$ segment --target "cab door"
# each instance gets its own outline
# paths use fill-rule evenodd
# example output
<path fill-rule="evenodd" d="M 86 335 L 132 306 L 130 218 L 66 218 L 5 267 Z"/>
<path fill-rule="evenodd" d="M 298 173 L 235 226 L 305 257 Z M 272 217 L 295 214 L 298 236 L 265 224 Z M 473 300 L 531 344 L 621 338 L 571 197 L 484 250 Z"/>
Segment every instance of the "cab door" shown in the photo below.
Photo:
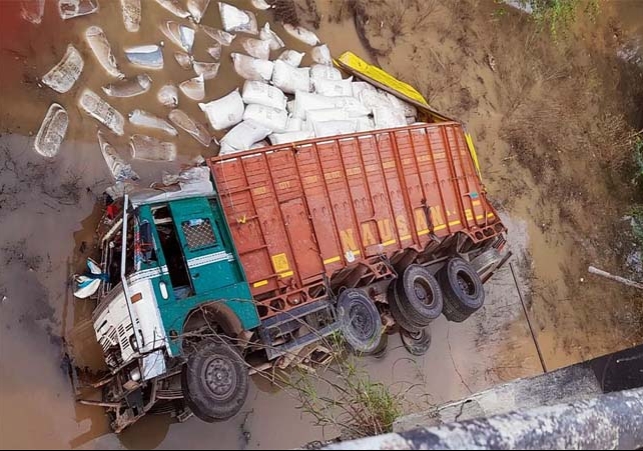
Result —
<path fill-rule="evenodd" d="M 174 201 L 169 205 L 193 287 L 196 295 L 202 295 L 214 290 L 240 282 L 243 278 L 234 261 L 234 254 L 231 243 L 221 232 L 222 218 L 218 213 L 214 214 L 210 201 L 206 198 L 193 198 Z"/>

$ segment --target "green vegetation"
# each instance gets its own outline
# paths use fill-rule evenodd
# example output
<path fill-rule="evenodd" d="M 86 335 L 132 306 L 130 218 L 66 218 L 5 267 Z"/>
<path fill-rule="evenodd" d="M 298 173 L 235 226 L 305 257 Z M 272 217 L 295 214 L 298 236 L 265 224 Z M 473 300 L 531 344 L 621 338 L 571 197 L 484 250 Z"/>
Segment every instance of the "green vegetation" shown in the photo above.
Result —
<path fill-rule="evenodd" d="M 532 10 L 532 17 L 541 28 L 547 29 L 555 38 L 566 33 L 580 14 L 586 14 L 593 20 L 598 14 L 600 10 L 600 0 L 520 0 L 524 6 L 530 6 Z"/>

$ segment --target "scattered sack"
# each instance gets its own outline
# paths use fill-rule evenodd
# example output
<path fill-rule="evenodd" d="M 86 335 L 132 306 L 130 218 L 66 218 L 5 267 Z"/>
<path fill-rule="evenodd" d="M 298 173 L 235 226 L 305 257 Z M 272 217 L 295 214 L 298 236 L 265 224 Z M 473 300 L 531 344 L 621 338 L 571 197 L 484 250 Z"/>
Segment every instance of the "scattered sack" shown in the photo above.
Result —
<path fill-rule="evenodd" d="M 125 28 L 128 32 L 138 32 L 140 27 L 141 15 L 141 0 L 120 0 L 123 19 L 123 21 Z"/>
<path fill-rule="evenodd" d="M 323 78 L 318 78 L 313 80 L 314 91 L 320 95 L 329 96 L 352 96 L 353 91 L 352 82 L 352 76 L 348 79 L 344 80 L 331 80 Z"/>
<path fill-rule="evenodd" d="M 68 114 L 62 106 L 54 102 L 49 108 L 34 141 L 34 147 L 37 152 L 44 157 L 51 158 L 55 157 L 59 151 L 61 144 L 65 137 L 69 123 L 69 119 Z"/>
<path fill-rule="evenodd" d="M 192 68 L 193 59 L 188 53 L 178 51 L 173 53 L 174 58 L 179 65 L 179 66 L 185 70 L 190 70 L 188 69 Z"/>
<path fill-rule="evenodd" d="M 120 136 L 124 135 L 124 128 L 125 120 L 121 113 L 119 112 L 95 93 L 89 89 L 85 89 L 81 95 L 78 104 L 81 109 L 104 125 L 116 134 Z"/>
<path fill-rule="evenodd" d="M 287 99 L 283 92 L 279 89 L 266 83 L 258 81 L 247 80 L 244 84 L 242 94 L 243 101 L 247 104 L 255 104 L 268 106 L 285 110 Z"/>
<path fill-rule="evenodd" d="M 206 115 L 210 124 L 214 130 L 222 130 L 237 124 L 242 121 L 244 113 L 244 104 L 238 89 L 236 89 L 227 95 L 216 100 L 206 103 L 199 103 L 199 107 Z"/>
<path fill-rule="evenodd" d="M 225 32 L 225 31 L 208 26 L 204 25 L 201 25 L 201 29 L 211 38 L 215 40 L 218 43 L 223 46 L 229 46 L 236 37 L 236 35 L 229 33 Z"/>
<path fill-rule="evenodd" d="M 385 94 L 389 100 L 392 105 L 397 109 L 402 110 L 406 117 L 417 117 L 417 108 L 413 105 L 400 99 L 397 97 L 387 92 Z"/>
<path fill-rule="evenodd" d="M 274 63 L 270 61 L 260 59 L 237 53 L 233 53 L 232 55 L 235 71 L 243 78 L 247 80 L 263 81 L 268 82 L 272 77 Z"/>
<path fill-rule="evenodd" d="M 140 74 L 135 77 L 114 82 L 102 87 L 103 91 L 108 95 L 114 97 L 131 97 L 148 92 L 152 84 L 151 78 L 145 74 Z"/>
<path fill-rule="evenodd" d="M 60 17 L 65 20 L 90 14 L 96 12 L 99 8 L 96 0 L 58 0 L 58 9 Z"/>
<path fill-rule="evenodd" d="M 203 17 L 209 5 L 210 0 L 187 0 L 187 9 L 192 17 L 196 23 L 199 23 Z"/>
<path fill-rule="evenodd" d="M 316 34 L 308 30 L 303 27 L 296 27 L 290 24 L 284 24 L 284 28 L 286 32 L 295 38 L 311 46 L 314 46 L 320 43 L 320 41 Z"/>
<path fill-rule="evenodd" d="M 223 2 L 219 2 L 219 9 L 224 30 L 227 32 L 244 32 L 250 34 L 256 35 L 258 31 L 257 23 L 255 15 L 251 11 L 242 10 L 232 5 Z"/>
<path fill-rule="evenodd" d="M 308 140 L 314 138 L 314 132 L 307 130 L 303 130 L 299 131 L 288 132 L 279 134 L 271 134 L 268 138 L 272 145 L 279 145 Z"/>
<path fill-rule="evenodd" d="M 180 18 L 186 18 L 190 16 L 190 13 L 180 4 L 178 0 L 156 0 L 156 2 L 168 11 Z"/>
<path fill-rule="evenodd" d="M 40 24 L 44 15 L 45 0 L 34 0 L 32 1 L 26 1 L 21 2 L 21 16 L 23 19 L 36 25 Z"/>
<path fill-rule="evenodd" d="M 175 109 L 170 112 L 169 117 L 170 121 L 190 135 L 205 147 L 209 147 L 212 140 L 212 138 L 204 125 L 194 120 L 183 111 L 179 109 Z"/>
<path fill-rule="evenodd" d="M 212 45 L 206 49 L 207 53 L 215 60 L 217 61 L 221 58 L 222 50 L 222 46 L 218 42 L 213 45 Z"/>
<path fill-rule="evenodd" d="M 193 61 L 193 67 L 194 71 L 199 75 L 203 75 L 204 80 L 209 80 L 214 79 L 217 75 L 220 67 L 220 63 L 216 62 L 199 62 Z"/>
<path fill-rule="evenodd" d="M 302 60 L 305 55 L 305 53 L 298 52 L 294 50 L 284 50 L 278 58 L 278 60 L 281 60 L 294 67 L 300 67 Z"/>
<path fill-rule="evenodd" d="M 192 28 L 173 21 L 168 21 L 164 24 L 161 24 L 159 27 L 165 36 L 187 53 L 191 53 L 195 37 L 195 30 Z"/>
<path fill-rule="evenodd" d="M 118 153 L 114 147 L 108 142 L 107 142 L 105 134 L 99 130 L 97 134 L 100 149 L 106 163 L 112 175 L 116 181 L 134 180 L 134 181 L 139 179 L 138 174 L 132 169 L 131 165 L 124 160 Z"/>
<path fill-rule="evenodd" d="M 200 75 L 190 79 L 183 82 L 179 84 L 179 89 L 190 99 L 198 101 L 202 100 L 205 96 L 204 75 Z"/>
<path fill-rule="evenodd" d="M 166 120 L 146 111 L 139 109 L 134 109 L 128 116 L 131 123 L 138 126 L 162 131 L 172 136 L 177 136 L 178 134 L 177 130 L 168 122 Z"/>
<path fill-rule="evenodd" d="M 221 154 L 230 153 L 234 151 L 239 151 L 248 150 L 253 144 L 266 138 L 271 132 L 268 128 L 252 120 L 244 121 L 237 125 L 225 135 L 221 141 Z"/>
<path fill-rule="evenodd" d="M 342 74 L 340 70 L 334 67 L 319 64 L 311 65 L 311 77 L 313 80 L 320 79 L 335 80 L 337 81 L 342 80 Z"/>
<path fill-rule="evenodd" d="M 60 62 L 58 63 L 42 77 L 42 82 L 57 92 L 62 93 L 68 92 L 73 86 L 78 79 L 84 67 L 84 62 L 80 53 L 73 45 L 69 44 L 65 54 Z"/>
<path fill-rule="evenodd" d="M 313 127 L 315 135 L 318 138 L 340 135 L 355 133 L 356 131 L 356 120 L 330 120 L 332 121 L 314 122 Z"/>
<path fill-rule="evenodd" d="M 89 26 L 85 32 L 85 37 L 97 60 L 109 75 L 119 78 L 124 78 L 125 75 L 121 72 L 117 64 L 109 42 L 105 34 L 101 28 L 97 26 Z"/>
<path fill-rule="evenodd" d="M 244 49 L 250 56 L 261 59 L 268 60 L 270 56 L 270 42 L 264 40 L 252 38 L 247 38 L 243 40 L 242 45 Z"/>
<path fill-rule="evenodd" d="M 302 92 L 297 92 L 295 98 L 295 102 L 292 113 L 294 117 L 305 119 L 307 111 L 334 108 L 343 109 L 348 115 L 351 118 L 363 116 L 370 114 L 370 110 L 366 108 L 356 99 L 352 97 L 339 96 L 335 97 L 328 97 L 317 94 Z"/>
<path fill-rule="evenodd" d="M 243 115 L 243 121 L 253 121 L 268 128 L 272 134 L 272 132 L 280 133 L 286 131 L 288 116 L 285 110 L 276 109 L 269 106 L 254 104 L 252 104 L 247 106 Z"/>
<path fill-rule="evenodd" d="M 175 108 L 178 104 L 178 88 L 173 85 L 165 85 L 161 87 L 157 94 L 157 100 L 163 105 L 167 107 L 171 107 Z"/>
<path fill-rule="evenodd" d="M 261 10 L 265 10 L 269 9 L 273 7 L 264 0 L 252 0 L 252 4 L 256 9 Z"/>
<path fill-rule="evenodd" d="M 403 126 L 407 126 L 406 118 L 404 115 L 404 111 L 400 109 L 389 107 L 375 107 L 373 110 L 375 126 L 379 129 L 385 129 Z"/>
<path fill-rule="evenodd" d="M 323 65 L 332 66 L 332 58 L 328 46 L 324 44 L 313 48 L 311 52 L 311 56 L 314 62 Z"/>
<path fill-rule="evenodd" d="M 376 90 L 363 89 L 359 94 L 358 98 L 362 104 L 372 112 L 377 108 L 394 108 L 389 99 L 385 94 Z"/>
<path fill-rule="evenodd" d="M 269 44 L 270 50 L 275 51 L 280 49 L 284 47 L 284 43 L 282 39 L 270 28 L 270 23 L 266 22 L 266 23 L 260 32 L 260 39 L 268 42 Z"/>
<path fill-rule="evenodd" d="M 128 47 L 123 50 L 128 60 L 133 64 L 150 69 L 158 70 L 163 69 L 164 65 L 163 55 L 161 46 L 157 45 L 143 45 L 139 46 Z"/>
<path fill-rule="evenodd" d="M 149 136 L 136 134 L 130 138 L 130 149 L 132 157 L 135 159 L 150 161 L 172 161 L 176 160 L 177 154 L 177 149 L 175 144 L 171 142 L 165 142 Z"/>
<path fill-rule="evenodd" d="M 283 91 L 283 92 L 293 94 L 298 91 L 310 92 L 310 72 L 309 68 L 296 68 L 281 60 L 274 61 L 274 70 L 272 76 L 272 84 Z"/>

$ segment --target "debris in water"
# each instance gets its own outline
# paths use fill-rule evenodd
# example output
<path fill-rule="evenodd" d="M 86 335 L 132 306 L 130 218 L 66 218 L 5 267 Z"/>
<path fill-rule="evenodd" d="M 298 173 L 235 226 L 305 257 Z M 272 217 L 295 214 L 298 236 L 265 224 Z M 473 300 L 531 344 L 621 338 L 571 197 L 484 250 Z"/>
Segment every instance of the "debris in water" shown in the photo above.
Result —
<path fill-rule="evenodd" d="M 119 136 L 124 135 L 124 128 L 125 120 L 121 113 L 115 109 L 94 92 L 89 89 L 85 89 L 81 95 L 78 103 L 81 109 L 97 120 Z"/>
<path fill-rule="evenodd" d="M 220 63 L 216 62 L 196 62 L 196 60 L 193 64 L 194 71 L 199 75 L 203 75 L 204 80 L 210 80 L 216 77 L 219 71 Z"/>
<path fill-rule="evenodd" d="M 295 38 L 308 45 L 313 46 L 319 45 L 320 41 L 316 34 L 300 26 L 298 27 L 288 24 L 284 24 L 285 31 Z"/>
<path fill-rule="evenodd" d="M 224 2 L 219 2 L 219 9 L 224 30 L 227 32 L 243 32 L 255 35 L 258 33 L 258 29 L 255 14 L 249 11 L 243 10 Z"/>
<path fill-rule="evenodd" d="M 266 22 L 266 23 L 260 32 L 260 39 L 269 42 L 270 50 L 275 51 L 280 49 L 284 47 L 284 43 L 282 39 L 272 30 L 271 31 L 270 23 Z"/>
<path fill-rule="evenodd" d="M 94 54 L 99 62 L 107 72 L 109 74 L 118 78 L 124 78 L 124 74 L 120 70 L 117 65 L 115 58 L 110 45 L 102 29 L 97 26 L 91 26 L 86 29 L 85 34 L 86 39 Z"/>
<path fill-rule="evenodd" d="M 120 0 L 123 18 L 123 20 L 125 27 L 128 32 L 138 32 L 140 27 L 141 15 L 141 0 Z"/>
<path fill-rule="evenodd" d="M 94 260 L 87 258 L 87 269 L 88 269 L 84 275 L 75 274 L 73 278 L 74 284 L 73 290 L 74 296 L 80 299 L 85 299 L 90 297 L 97 292 L 104 278 L 105 274 L 102 274 L 100 267 Z"/>
<path fill-rule="evenodd" d="M 294 50 L 284 50 L 278 58 L 278 60 L 281 60 L 294 67 L 298 68 L 300 65 L 305 54 L 305 53 L 298 52 Z"/>
<path fill-rule="evenodd" d="M 107 95 L 114 97 L 131 97 L 148 92 L 152 84 L 152 79 L 146 74 L 142 74 L 135 77 L 121 80 L 103 87 L 102 88 Z"/>
<path fill-rule="evenodd" d="M 155 115 L 140 109 L 134 109 L 128 116 L 131 123 L 138 126 L 159 130 L 160 130 L 172 136 L 177 136 L 178 134 L 177 130 L 167 121 Z"/>
<path fill-rule="evenodd" d="M 30 22 L 36 25 L 40 24 L 44 15 L 45 0 L 22 0 L 21 5 L 21 17 L 25 20 Z"/>
<path fill-rule="evenodd" d="M 199 101 L 204 99 L 205 95 L 204 76 L 200 75 L 190 79 L 183 82 L 179 84 L 179 89 L 190 99 Z"/>
<path fill-rule="evenodd" d="M 217 43 L 216 44 L 207 48 L 208 53 L 213 59 L 218 61 L 220 59 L 222 52 L 222 48 L 221 44 Z"/>
<path fill-rule="evenodd" d="M 245 38 L 242 43 L 242 46 L 244 49 L 250 56 L 261 59 L 268 60 L 270 56 L 270 42 L 264 40 L 252 38 Z"/>
<path fill-rule="evenodd" d="M 491 70 L 494 72 L 496 71 L 496 61 L 494 56 L 489 53 L 487 55 L 487 62 Z"/>
<path fill-rule="evenodd" d="M 238 89 L 236 89 L 225 96 L 213 101 L 206 103 L 199 103 L 199 107 L 206 115 L 211 125 L 214 130 L 222 130 L 237 124 L 242 120 L 244 112 L 244 103 Z"/>
<path fill-rule="evenodd" d="M 169 114 L 170 121 L 189 134 L 205 147 L 209 147 L 212 140 L 212 138 L 204 125 L 195 121 L 191 118 L 183 111 L 179 109 L 174 109 Z"/>
<path fill-rule="evenodd" d="M 145 135 L 135 134 L 130 139 L 130 148 L 132 156 L 135 159 L 150 161 L 174 161 L 177 156 L 177 149 L 175 144 L 171 142 L 165 142 L 150 136 Z"/>
<path fill-rule="evenodd" d="M 179 65 L 181 67 L 186 70 L 190 69 L 192 66 L 192 62 L 193 60 L 191 56 L 186 53 L 182 52 L 174 52 L 174 54 L 173 55 L 176 61 Z"/>
<path fill-rule="evenodd" d="M 65 109 L 57 103 L 53 103 L 49 108 L 38 132 L 34 144 L 35 150 L 43 156 L 50 158 L 55 157 L 66 134 L 69 123 L 68 115 Z"/>
<path fill-rule="evenodd" d="M 194 42 L 195 34 L 195 30 L 192 28 L 173 21 L 169 21 L 160 25 L 161 31 L 174 43 L 180 47 L 186 52 L 191 53 Z"/>
<path fill-rule="evenodd" d="M 124 160 L 118 153 L 114 147 L 107 141 L 104 133 L 99 130 L 97 134 L 99 144 L 102 154 L 109 169 L 116 181 L 134 180 L 135 181 L 139 179 L 138 174 L 132 169 L 131 165 Z"/>
<path fill-rule="evenodd" d="M 175 108 L 178 104 L 178 88 L 173 85 L 165 85 L 157 92 L 157 99 L 162 105 Z"/>
<path fill-rule="evenodd" d="M 80 53 L 73 45 L 69 44 L 62 60 L 58 63 L 48 72 L 42 77 L 42 82 L 57 92 L 61 93 L 65 93 L 71 89 L 79 77 L 84 67 L 84 62 Z"/>
<path fill-rule="evenodd" d="M 313 48 L 311 52 L 311 56 L 314 62 L 319 64 L 331 66 L 332 64 L 332 58 L 328 46 L 324 44 Z"/>
<path fill-rule="evenodd" d="M 247 80 L 263 81 L 267 82 L 271 79 L 274 66 L 273 62 L 252 57 L 234 52 L 231 56 L 233 60 L 235 71 L 242 77 Z"/>
<path fill-rule="evenodd" d="M 186 18 L 190 16 L 190 13 L 182 7 L 180 3 L 176 0 L 155 0 L 158 4 L 176 16 L 182 18 Z"/>
<path fill-rule="evenodd" d="M 265 10 L 269 9 L 273 7 L 264 0 L 252 0 L 252 3 L 253 7 L 259 10 Z"/>
<path fill-rule="evenodd" d="M 205 14 L 211 0 L 187 0 L 187 8 L 196 23 L 199 23 Z"/>
<path fill-rule="evenodd" d="M 128 47 L 124 49 L 125 54 L 128 60 L 133 64 L 150 69 L 156 70 L 163 69 L 164 64 L 163 59 L 163 54 L 160 45 L 141 45 L 139 46 Z"/>
<path fill-rule="evenodd" d="M 58 0 L 58 4 L 59 14 L 62 19 L 68 19 L 87 15 L 96 12 L 98 9 L 98 3 L 94 0 Z"/>
<path fill-rule="evenodd" d="M 207 35 L 211 38 L 218 42 L 221 46 L 229 46 L 236 37 L 235 34 L 228 33 L 222 30 L 218 29 L 205 25 L 201 25 L 201 30 Z"/>

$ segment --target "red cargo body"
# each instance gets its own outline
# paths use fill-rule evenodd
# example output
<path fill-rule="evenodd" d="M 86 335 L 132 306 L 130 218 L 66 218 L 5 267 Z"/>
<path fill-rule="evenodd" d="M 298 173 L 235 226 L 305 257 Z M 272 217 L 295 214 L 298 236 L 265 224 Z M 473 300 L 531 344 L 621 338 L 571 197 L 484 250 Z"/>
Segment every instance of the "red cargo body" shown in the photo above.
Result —
<path fill-rule="evenodd" d="M 209 162 L 229 225 L 262 319 L 327 295 L 326 282 L 346 272 L 341 269 L 363 263 L 387 278 L 390 274 L 390 264 L 374 268 L 371 263 L 383 254 L 393 261 L 410 248 L 421 253 L 431 242 L 440 243 L 462 231 L 474 245 L 493 239 L 505 230 L 496 212 L 488 202 L 465 140 L 462 125 L 452 122 L 420 125 L 324 138 L 212 158 Z"/>

